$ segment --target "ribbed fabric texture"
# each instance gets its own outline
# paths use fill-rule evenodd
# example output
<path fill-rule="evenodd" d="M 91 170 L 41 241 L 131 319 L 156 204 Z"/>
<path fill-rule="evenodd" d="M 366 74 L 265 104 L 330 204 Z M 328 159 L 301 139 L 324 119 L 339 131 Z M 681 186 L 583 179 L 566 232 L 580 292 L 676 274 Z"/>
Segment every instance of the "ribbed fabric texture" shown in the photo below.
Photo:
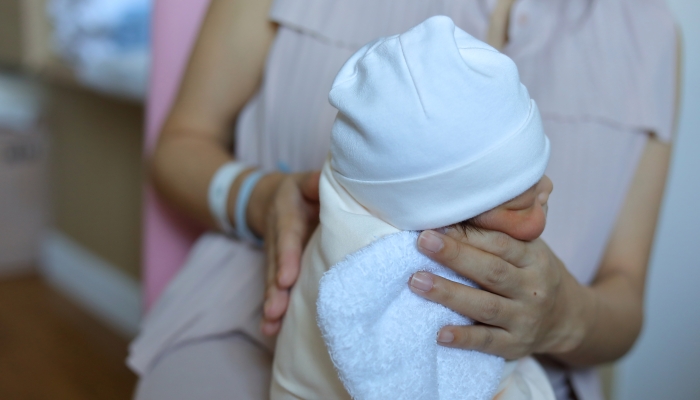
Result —
<path fill-rule="evenodd" d="M 522 79 L 539 105 L 543 114 L 570 117 L 581 115 L 630 127 L 640 127 L 653 131 L 666 140 L 670 139 L 673 122 L 674 103 L 666 101 L 674 97 L 675 28 L 663 0 L 649 0 L 642 3 L 632 0 L 568 0 L 520 0 L 514 4 L 509 35 L 510 41 L 504 50 L 518 65 Z M 488 19 L 495 0 L 441 0 L 433 1 L 411 0 L 349 0 L 341 1 L 319 0 L 276 0 L 270 14 L 273 20 L 336 45 L 356 49 L 375 38 L 401 33 L 433 15 L 449 15 L 458 27 L 485 41 Z M 571 86 L 556 84 L 562 81 L 586 83 L 591 89 L 573 92 Z M 620 89 L 610 91 L 610 86 Z"/>

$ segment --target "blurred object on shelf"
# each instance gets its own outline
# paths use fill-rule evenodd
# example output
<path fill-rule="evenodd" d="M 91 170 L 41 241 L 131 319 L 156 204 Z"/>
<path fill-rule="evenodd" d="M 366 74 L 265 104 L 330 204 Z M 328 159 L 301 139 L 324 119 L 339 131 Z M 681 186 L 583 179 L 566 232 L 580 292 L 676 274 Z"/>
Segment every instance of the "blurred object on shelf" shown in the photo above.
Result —
<path fill-rule="evenodd" d="M 47 156 L 47 139 L 42 130 L 41 121 L 43 94 L 39 86 L 27 79 L 11 75 L 0 75 L 0 276 L 19 273 L 28 271 L 37 259 L 40 240 L 48 219 L 48 207 L 46 174 Z"/>
<path fill-rule="evenodd" d="M 150 63 L 150 30 L 151 0 L 49 0 L 47 7 L 53 26 L 52 46 L 55 52 L 75 70 L 76 78 L 82 83 L 96 90 L 133 99 L 143 99 L 146 93 Z"/>
<path fill-rule="evenodd" d="M 41 69 L 50 55 L 49 34 L 50 36 L 48 19 L 45 10 L 47 0 L 0 0 L 0 65 L 14 68 L 28 68 L 35 71 Z"/>

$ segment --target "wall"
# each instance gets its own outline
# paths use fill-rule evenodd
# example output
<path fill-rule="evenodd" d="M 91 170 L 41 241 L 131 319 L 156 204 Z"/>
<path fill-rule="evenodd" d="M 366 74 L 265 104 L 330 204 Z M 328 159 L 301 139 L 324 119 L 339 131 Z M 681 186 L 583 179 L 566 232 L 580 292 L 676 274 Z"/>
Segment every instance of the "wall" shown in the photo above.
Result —
<path fill-rule="evenodd" d="M 614 399 L 620 400 L 673 399 L 700 399 L 700 208 L 698 204 L 700 191 L 700 0 L 667 0 L 682 30 L 684 46 L 683 61 L 682 106 L 670 174 L 651 261 L 647 293 L 647 314 L 643 334 L 634 349 L 617 367 Z"/>

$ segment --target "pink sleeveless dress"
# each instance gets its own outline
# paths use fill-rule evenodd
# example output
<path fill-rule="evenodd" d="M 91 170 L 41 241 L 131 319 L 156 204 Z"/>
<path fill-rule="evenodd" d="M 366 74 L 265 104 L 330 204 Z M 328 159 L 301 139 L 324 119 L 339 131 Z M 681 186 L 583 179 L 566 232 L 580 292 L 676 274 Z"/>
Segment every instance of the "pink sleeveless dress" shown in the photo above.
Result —
<path fill-rule="evenodd" d="M 671 141 L 674 115 L 676 58 L 676 30 L 664 0 L 518 0 L 510 13 L 509 42 L 503 50 L 518 66 L 521 79 L 538 105 L 553 150 L 547 172 L 555 188 L 550 198 L 548 222 L 543 238 L 579 281 L 588 285 L 594 278 L 644 148 L 651 135 L 664 142 Z M 461 29 L 484 41 L 494 0 L 275 0 L 269 17 L 279 24 L 278 34 L 269 53 L 262 87 L 241 112 L 236 125 L 236 157 L 267 170 L 301 171 L 321 168 L 329 149 L 330 129 L 336 112 L 326 100 L 334 76 L 348 57 L 364 44 L 377 37 L 400 33 L 434 15 L 449 15 Z M 129 365 L 145 376 L 162 354 L 184 342 L 235 331 L 242 332 L 258 343 L 272 350 L 273 344 L 257 332 L 264 286 L 263 255 L 259 250 L 211 232 L 197 242 L 180 274 L 173 280 L 143 323 L 142 332 L 132 345 Z M 598 378 L 594 369 L 567 369 L 545 360 L 544 364 L 559 399 L 571 398 L 571 387 L 580 400 L 602 400 Z"/>

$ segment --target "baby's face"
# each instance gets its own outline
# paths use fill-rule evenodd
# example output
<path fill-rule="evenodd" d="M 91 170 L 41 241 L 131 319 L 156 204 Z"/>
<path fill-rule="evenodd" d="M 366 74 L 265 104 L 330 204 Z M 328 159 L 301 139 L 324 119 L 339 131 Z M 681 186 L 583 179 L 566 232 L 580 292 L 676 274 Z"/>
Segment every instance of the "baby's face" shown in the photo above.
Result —
<path fill-rule="evenodd" d="M 474 219 L 477 225 L 485 229 L 503 232 L 516 239 L 530 241 L 539 237 L 543 231 L 546 223 L 547 205 L 548 199 L 553 187 L 551 180 L 545 175 L 540 181 L 519 196 L 493 209 L 479 215 Z"/>

